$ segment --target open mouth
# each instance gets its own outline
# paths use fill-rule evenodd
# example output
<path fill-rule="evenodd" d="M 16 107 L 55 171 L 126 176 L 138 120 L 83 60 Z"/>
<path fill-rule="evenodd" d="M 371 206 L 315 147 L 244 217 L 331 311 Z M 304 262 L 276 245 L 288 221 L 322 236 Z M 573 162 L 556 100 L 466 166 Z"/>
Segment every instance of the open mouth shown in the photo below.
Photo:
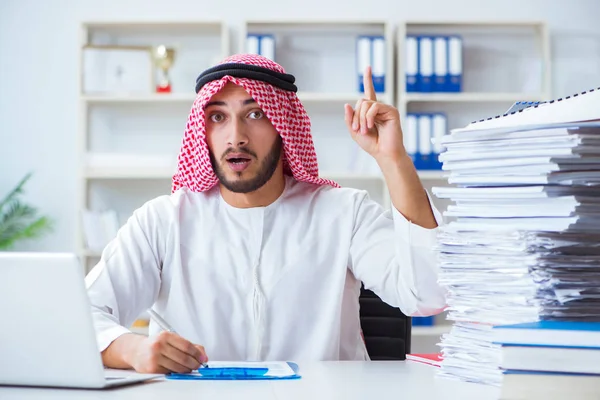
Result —
<path fill-rule="evenodd" d="M 237 172 L 241 171 L 247 168 L 251 161 L 251 158 L 248 156 L 240 154 L 233 154 L 228 156 L 227 156 L 226 160 L 231 169 Z"/>
<path fill-rule="evenodd" d="M 246 158 L 239 158 L 235 157 L 237 158 L 231 158 L 227 160 L 229 162 L 235 164 L 240 164 L 245 163 L 250 161 L 250 159 Z"/>

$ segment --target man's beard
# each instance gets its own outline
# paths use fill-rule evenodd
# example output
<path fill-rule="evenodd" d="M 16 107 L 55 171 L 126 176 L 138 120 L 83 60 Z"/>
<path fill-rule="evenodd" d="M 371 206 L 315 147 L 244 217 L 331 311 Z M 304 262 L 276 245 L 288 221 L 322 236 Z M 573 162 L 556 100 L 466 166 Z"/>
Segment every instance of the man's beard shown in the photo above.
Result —
<path fill-rule="evenodd" d="M 210 153 L 210 158 L 213 169 L 221 184 L 230 191 L 237 193 L 249 193 L 257 190 L 269 181 L 277 168 L 281 156 L 282 140 L 278 135 L 272 147 L 262 162 L 259 170 L 255 177 L 245 180 L 231 181 L 227 180 L 226 176 L 221 164 L 217 163 L 212 153 Z M 244 148 L 237 149 L 229 148 L 223 155 L 221 159 L 226 163 L 225 156 L 229 153 L 236 152 L 249 154 L 256 157 L 254 153 Z M 236 172 L 238 177 L 242 175 L 244 171 Z"/>

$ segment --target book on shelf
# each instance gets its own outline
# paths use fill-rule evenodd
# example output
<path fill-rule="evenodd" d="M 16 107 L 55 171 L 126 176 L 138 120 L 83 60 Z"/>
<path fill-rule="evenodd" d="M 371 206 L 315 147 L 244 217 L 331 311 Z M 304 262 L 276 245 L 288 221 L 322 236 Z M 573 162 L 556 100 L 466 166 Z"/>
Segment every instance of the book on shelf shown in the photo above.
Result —
<path fill-rule="evenodd" d="M 405 36 L 405 54 L 404 61 L 406 85 L 406 92 L 422 92 L 426 93 L 441 92 L 461 92 L 463 84 L 463 38 L 459 35 L 410 35 Z"/>
<path fill-rule="evenodd" d="M 261 55 L 273 61 L 277 61 L 275 60 L 276 54 L 275 50 L 276 46 L 276 40 L 274 34 L 260 34 L 248 33 L 246 39 L 246 49 L 247 53 L 252 54 L 256 54 Z"/>
<path fill-rule="evenodd" d="M 406 150 L 413 162 L 417 170 L 441 170 L 442 165 L 439 160 L 439 156 L 443 149 L 441 145 L 441 139 L 447 132 L 447 115 L 442 112 L 437 112 L 433 113 L 407 113 L 406 126 L 403 130 L 404 135 L 403 139 Z"/>
<path fill-rule="evenodd" d="M 358 91 L 364 94 L 364 81 L 363 83 L 365 69 L 371 65 L 372 73 L 373 87 L 376 93 L 383 93 L 386 89 L 386 41 L 384 36 L 380 35 L 359 35 L 356 39 L 356 59 L 358 83 Z"/>

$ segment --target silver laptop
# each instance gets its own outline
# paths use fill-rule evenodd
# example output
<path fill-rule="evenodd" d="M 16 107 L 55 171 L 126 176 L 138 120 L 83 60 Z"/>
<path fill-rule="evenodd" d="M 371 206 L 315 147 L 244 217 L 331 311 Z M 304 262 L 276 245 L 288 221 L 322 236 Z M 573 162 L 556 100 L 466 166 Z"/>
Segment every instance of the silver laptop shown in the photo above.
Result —
<path fill-rule="evenodd" d="M 60 253 L 38 253 L 0 252 L 0 385 L 69 387 L 74 388 L 105 388 L 130 384 L 165 376 L 158 374 L 142 374 L 108 370 L 104 368 L 98 348 L 91 316 L 91 308 L 84 281 L 84 274 L 76 255 Z"/>

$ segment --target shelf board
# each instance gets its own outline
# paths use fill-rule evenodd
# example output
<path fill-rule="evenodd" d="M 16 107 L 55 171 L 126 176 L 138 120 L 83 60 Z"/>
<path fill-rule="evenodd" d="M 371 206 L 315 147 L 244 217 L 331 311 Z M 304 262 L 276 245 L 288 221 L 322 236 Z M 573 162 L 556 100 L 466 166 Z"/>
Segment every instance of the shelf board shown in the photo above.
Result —
<path fill-rule="evenodd" d="M 220 27 L 225 22 L 217 19 L 195 20 L 173 20 L 161 19 L 159 20 L 133 20 L 127 21 L 105 20 L 95 20 L 83 21 L 82 23 L 85 27 L 92 28 L 109 28 L 122 27 L 126 28 L 147 27 L 154 28 L 163 27 L 167 28 L 180 27 L 186 27 L 209 26 Z"/>
<path fill-rule="evenodd" d="M 176 172 L 169 168 L 157 167 L 139 167 L 129 168 L 116 166 L 114 167 L 88 167 L 85 172 L 85 177 L 89 179 L 171 179 Z M 341 180 L 384 181 L 383 175 L 358 173 L 329 172 L 325 171 L 318 175 L 323 178 L 335 180 Z M 418 174 L 421 179 L 446 179 L 445 175 L 446 171 L 434 170 L 418 170 Z"/>
<path fill-rule="evenodd" d="M 421 326 L 412 326 L 411 331 L 412 336 L 441 336 L 442 334 L 450 332 L 452 325 L 448 325 L 444 324 L 445 325 Z"/>
<path fill-rule="evenodd" d="M 246 26 L 260 25 L 261 26 L 281 26 L 285 27 L 296 26 L 305 26 L 309 27 L 318 26 L 329 26 L 376 25 L 386 26 L 389 23 L 385 20 L 373 19 L 357 19 L 337 18 L 339 19 L 331 18 L 313 18 L 307 19 L 285 18 L 284 19 L 268 20 L 246 20 Z"/>
<path fill-rule="evenodd" d="M 447 171 L 435 170 L 417 170 L 418 175 L 421 179 L 430 180 L 443 180 L 447 179 L 445 175 L 447 174 Z"/>
<path fill-rule="evenodd" d="M 175 94 L 157 94 L 139 95 L 135 94 L 131 95 L 114 95 L 110 94 L 104 95 L 86 95 L 80 97 L 89 104 L 110 104 L 133 103 L 181 103 L 192 104 L 196 98 L 196 94 L 179 93 Z M 358 92 L 354 93 L 350 92 L 345 93 L 311 92 L 298 92 L 297 95 L 302 102 L 342 102 L 355 104 L 358 99 L 362 98 L 364 94 Z M 381 101 L 389 102 L 389 95 L 386 93 L 378 93 Z"/>
<path fill-rule="evenodd" d="M 86 169 L 85 177 L 89 179 L 171 179 L 175 172 L 169 168 L 153 167 L 140 167 L 130 168 L 118 167 L 91 167 Z M 323 172 L 318 175 L 324 178 L 336 180 L 366 180 L 383 181 L 383 177 L 379 175 L 358 173 L 345 173 Z"/>
<path fill-rule="evenodd" d="M 319 176 L 326 179 L 339 180 L 366 180 L 379 181 L 383 181 L 383 176 L 379 175 L 360 173 L 346 173 L 324 172 L 320 172 Z"/>
<path fill-rule="evenodd" d="M 191 35 L 205 34 L 216 35 L 225 35 L 226 27 L 226 22 L 217 20 L 193 21 L 159 20 L 149 21 L 93 21 L 83 22 L 82 27 L 91 33 L 97 31 L 103 31 L 118 35 L 139 34 L 155 35 L 158 33 L 172 35 L 176 34 Z"/>
<path fill-rule="evenodd" d="M 88 167 L 85 171 L 85 177 L 89 179 L 171 179 L 176 172 L 172 168 L 156 167 L 135 167 L 131 168 L 115 166 L 116 167 Z"/>
<path fill-rule="evenodd" d="M 411 27 L 450 27 L 454 28 L 471 27 L 484 27 L 488 28 L 493 27 L 536 27 L 545 25 L 545 22 L 533 20 L 525 20 L 521 21 L 517 20 L 475 20 L 471 21 L 463 20 L 465 21 L 455 20 L 443 20 L 424 20 L 406 21 L 406 26 Z"/>
<path fill-rule="evenodd" d="M 84 95 L 80 97 L 89 104 L 108 104 L 112 103 L 116 104 L 125 103 L 180 103 L 178 102 L 191 104 L 195 99 L 195 94 L 181 93 L 176 93 L 172 94 L 149 94 L 115 95 L 111 94 L 103 95 Z"/>
<path fill-rule="evenodd" d="M 83 257 L 88 258 L 100 258 L 102 253 L 100 252 L 102 251 L 97 251 L 88 249 L 84 249 L 80 251 L 80 255 Z"/>
<path fill-rule="evenodd" d="M 347 173 L 326 173 L 320 173 L 320 176 L 326 178 L 336 180 L 336 179 L 343 180 L 363 180 L 384 181 L 384 177 L 381 175 L 355 173 L 357 174 Z M 418 175 L 421 179 L 434 180 L 442 180 L 446 179 L 447 171 L 435 170 L 417 170 Z"/>
<path fill-rule="evenodd" d="M 545 97 L 541 94 L 529 93 L 483 93 L 471 92 L 449 93 L 439 93 L 434 92 L 430 93 L 402 93 L 399 98 L 401 102 L 409 103 L 410 102 L 506 102 L 529 101 L 543 101 Z"/>
<path fill-rule="evenodd" d="M 299 91 L 297 94 L 301 102 L 343 102 L 351 104 L 353 106 L 359 99 L 364 97 L 364 93 L 356 92 L 339 93 L 317 92 L 305 92 Z M 389 98 L 390 96 L 386 93 L 377 93 L 378 99 L 380 101 L 389 102 Z"/>

